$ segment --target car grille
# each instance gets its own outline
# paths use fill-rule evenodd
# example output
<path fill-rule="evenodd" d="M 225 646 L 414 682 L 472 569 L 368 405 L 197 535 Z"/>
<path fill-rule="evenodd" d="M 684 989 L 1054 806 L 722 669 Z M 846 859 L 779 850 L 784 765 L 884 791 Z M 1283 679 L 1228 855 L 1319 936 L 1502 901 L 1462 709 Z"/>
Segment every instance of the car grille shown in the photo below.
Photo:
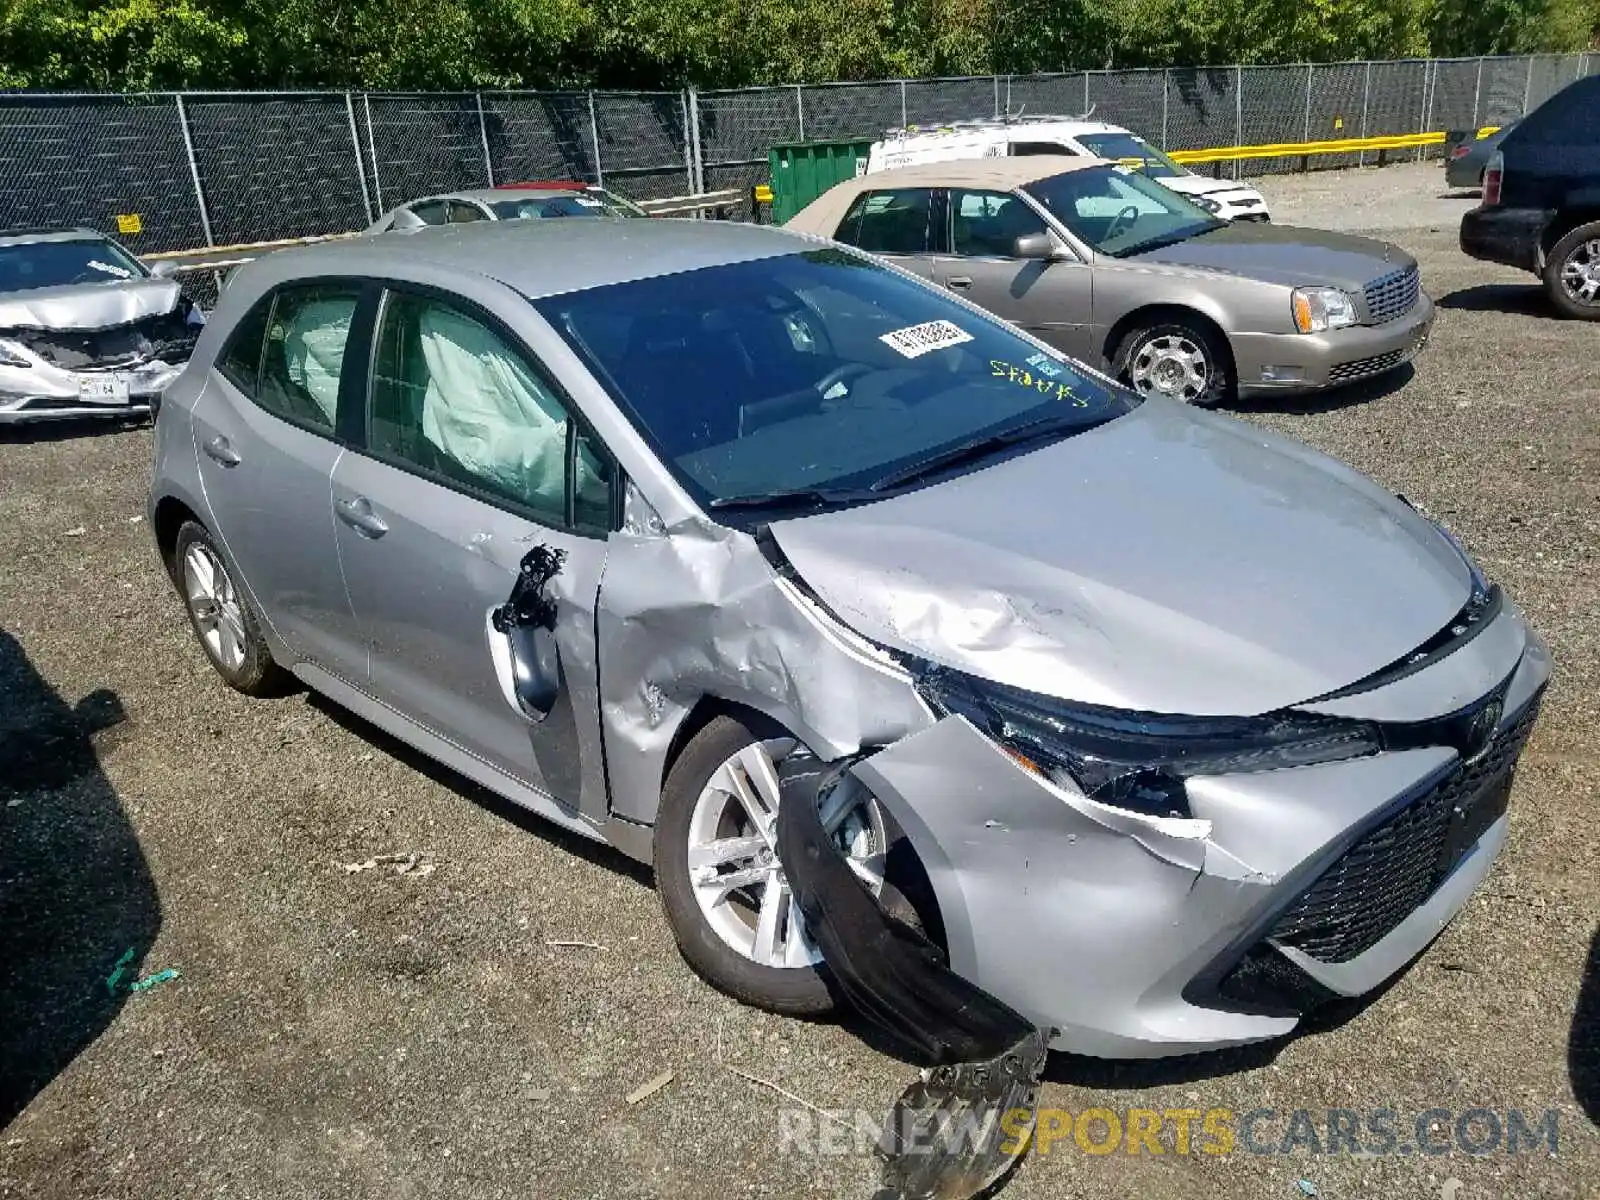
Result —
<path fill-rule="evenodd" d="M 1368 324 L 1379 325 L 1395 319 L 1407 312 L 1415 304 L 1420 292 L 1420 277 L 1418 268 L 1414 265 L 1381 277 L 1368 284 L 1363 294 L 1368 316 Z"/>
<path fill-rule="evenodd" d="M 1477 760 L 1458 767 L 1428 793 L 1361 838 L 1332 865 L 1277 922 L 1267 938 L 1329 963 L 1347 962 L 1374 946 L 1429 897 L 1456 863 L 1446 860 L 1446 849 L 1457 804 L 1469 804 L 1483 789 L 1509 784 L 1509 777 L 1531 730 L 1539 706 L 1537 698 L 1495 737 Z"/>
<path fill-rule="evenodd" d="M 1406 352 L 1402 350 L 1395 350 L 1371 357 L 1335 365 L 1328 371 L 1328 381 L 1330 385 L 1350 382 L 1374 374 L 1388 370 L 1401 364 L 1405 359 Z"/>

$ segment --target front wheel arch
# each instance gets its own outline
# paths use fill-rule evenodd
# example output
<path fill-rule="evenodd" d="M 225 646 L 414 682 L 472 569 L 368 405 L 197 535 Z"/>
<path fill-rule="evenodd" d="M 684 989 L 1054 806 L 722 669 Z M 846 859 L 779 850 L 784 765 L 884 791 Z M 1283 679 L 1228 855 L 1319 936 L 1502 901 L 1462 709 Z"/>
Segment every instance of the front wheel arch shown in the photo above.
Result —
<path fill-rule="evenodd" d="M 1219 345 L 1226 349 L 1228 357 L 1227 366 L 1231 372 L 1235 367 L 1231 344 L 1226 333 L 1216 318 L 1198 309 L 1180 304 L 1152 304 L 1133 310 L 1121 317 L 1108 331 L 1102 347 L 1102 359 L 1114 374 L 1124 366 L 1114 360 L 1124 340 L 1134 330 L 1167 323 L 1196 324 L 1214 337 Z"/>

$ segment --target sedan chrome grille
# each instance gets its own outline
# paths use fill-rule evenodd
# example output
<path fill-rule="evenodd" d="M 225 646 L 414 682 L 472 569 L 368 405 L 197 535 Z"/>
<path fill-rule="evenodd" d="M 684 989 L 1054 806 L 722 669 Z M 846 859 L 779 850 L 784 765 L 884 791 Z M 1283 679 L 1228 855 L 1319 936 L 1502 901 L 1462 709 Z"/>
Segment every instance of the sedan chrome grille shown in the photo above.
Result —
<path fill-rule="evenodd" d="M 1379 278 L 1368 284 L 1364 291 L 1364 301 L 1368 316 L 1366 324 L 1379 325 L 1395 319 L 1408 312 L 1416 302 L 1420 291 L 1420 275 L 1416 264 Z"/>
<path fill-rule="evenodd" d="M 1279 919 L 1268 936 L 1274 942 L 1293 947 L 1318 960 L 1335 964 L 1349 961 L 1377 944 L 1430 896 L 1457 863 L 1449 853 L 1452 841 L 1456 821 L 1499 816 L 1491 790 L 1510 785 L 1510 777 L 1538 713 L 1538 697 L 1492 740 L 1477 760 L 1459 765 L 1434 788 L 1356 842 Z M 1474 814 L 1480 802 L 1492 808 Z"/>

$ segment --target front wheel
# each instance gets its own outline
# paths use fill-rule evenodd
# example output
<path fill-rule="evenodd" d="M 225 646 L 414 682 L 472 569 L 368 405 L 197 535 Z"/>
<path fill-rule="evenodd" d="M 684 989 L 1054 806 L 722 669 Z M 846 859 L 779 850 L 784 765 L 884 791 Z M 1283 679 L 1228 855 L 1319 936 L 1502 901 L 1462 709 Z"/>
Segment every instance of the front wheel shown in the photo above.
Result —
<path fill-rule="evenodd" d="M 1231 398 L 1234 388 L 1231 359 L 1226 347 L 1213 332 L 1198 325 L 1176 320 L 1132 331 L 1124 338 L 1114 361 L 1118 377 L 1143 396 L 1158 396 L 1202 407 L 1212 407 Z"/>
<path fill-rule="evenodd" d="M 1568 317 L 1589 320 L 1600 320 L 1600 222 L 1593 222 L 1570 231 L 1556 243 L 1547 259 L 1543 275 L 1546 291 L 1555 307 Z"/>
<path fill-rule="evenodd" d="M 668 920 L 685 961 L 709 984 L 743 1002 L 786 1015 L 822 1015 L 835 1006 L 822 971 L 822 957 L 810 937 L 777 852 L 776 823 L 779 800 L 779 770 L 788 756 L 802 751 L 796 739 L 765 719 L 722 716 L 713 720 L 690 741 L 668 773 L 655 831 L 656 882 Z M 848 776 L 823 800 L 823 820 L 855 872 L 876 893 L 882 889 L 886 858 L 885 824 L 880 806 L 861 784 Z"/>

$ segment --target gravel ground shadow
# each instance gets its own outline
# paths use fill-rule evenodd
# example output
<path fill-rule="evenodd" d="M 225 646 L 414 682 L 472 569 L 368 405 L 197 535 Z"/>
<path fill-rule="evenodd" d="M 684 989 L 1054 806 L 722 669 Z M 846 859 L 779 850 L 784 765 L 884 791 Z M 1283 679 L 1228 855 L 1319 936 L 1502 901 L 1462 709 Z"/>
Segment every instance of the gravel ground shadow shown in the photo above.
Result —
<path fill-rule="evenodd" d="M 153 879 L 118 797 L 99 764 L 93 737 L 122 723 L 126 717 L 117 695 L 101 689 L 71 705 L 46 684 L 14 636 L 0 629 L 0 1127 L 4 1126 L 112 1022 L 127 996 L 126 988 L 112 990 L 105 982 L 124 953 L 132 950 L 122 978 L 134 980 L 160 925 L 160 910 Z"/>
<path fill-rule="evenodd" d="M 1596 929 L 1581 979 L 1568 1046 L 1568 1065 L 1572 1091 L 1583 1111 L 1596 1125 L 1600 1125 L 1600 928 Z"/>

